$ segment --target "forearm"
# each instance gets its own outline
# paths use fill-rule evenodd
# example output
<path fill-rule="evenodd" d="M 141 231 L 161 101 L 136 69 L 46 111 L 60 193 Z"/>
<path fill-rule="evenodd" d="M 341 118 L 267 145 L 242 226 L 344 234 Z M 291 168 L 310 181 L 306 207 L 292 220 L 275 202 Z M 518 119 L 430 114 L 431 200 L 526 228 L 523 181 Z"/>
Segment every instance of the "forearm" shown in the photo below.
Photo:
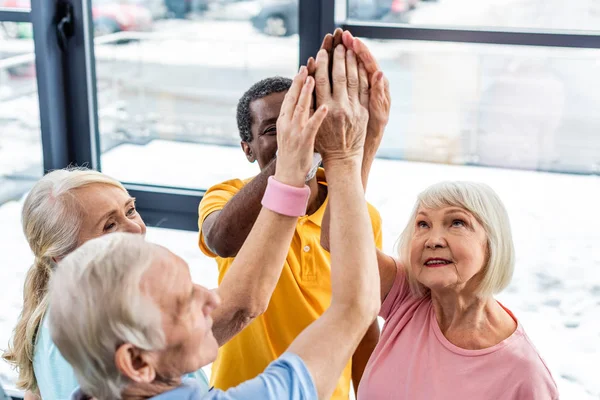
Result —
<path fill-rule="evenodd" d="M 377 151 L 381 142 L 381 138 L 383 137 L 384 127 L 375 126 L 375 123 L 369 123 L 367 130 L 367 139 L 365 145 L 363 159 L 361 167 L 361 178 L 365 194 L 367 189 L 368 180 L 371 170 L 372 165 L 376 157 Z"/>
<path fill-rule="evenodd" d="M 263 313 L 266 309 L 280 276 L 296 226 L 297 218 L 284 216 L 263 208 L 255 224 L 220 285 L 218 291 L 222 300 L 221 306 L 213 313 L 214 325 L 213 331 L 219 344 L 223 344 L 244 328 L 254 319 Z M 268 243 L 268 249 L 265 248 Z"/>
<path fill-rule="evenodd" d="M 364 195 L 364 191 L 360 181 L 360 166 L 354 159 L 349 161 L 330 163 L 325 163 L 326 170 L 330 171 L 328 182 L 330 193 L 331 214 L 330 239 L 331 243 L 332 297 L 332 308 L 336 304 L 350 304 L 354 306 L 365 307 L 370 312 L 370 307 L 373 303 L 372 298 L 379 299 L 379 276 L 376 266 L 376 255 L 372 228 Z"/>
<path fill-rule="evenodd" d="M 235 257 L 244 243 L 260 213 L 262 207 L 261 201 L 265 191 L 269 177 L 275 173 L 275 159 L 267 167 L 239 191 L 225 206 L 221 211 L 216 222 L 214 223 L 209 231 L 204 233 L 205 240 L 208 247 L 221 257 Z"/>
<path fill-rule="evenodd" d="M 372 165 L 376 156 L 376 155 L 380 141 L 374 141 L 370 143 L 366 143 L 361 168 L 361 180 L 364 192 L 366 193 L 368 180 Z M 329 234 L 330 236 L 330 221 L 331 217 L 330 212 L 330 203 L 328 203 L 322 219 L 320 243 L 323 248 L 329 251 L 330 247 Z M 367 132 L 367 137 L 381 137 L 383 133 L 383 128 L 370 127 L 371 131 Z"/>
<path fill-rule="evenodd" d="M 368 361 L 371 355 L 378 343 L 380 335 L 380 329 L 377 319 L 371 325 L 355 351 L 352 360 L 352 380 L 354 389 L 356 394 L 358 393 L 358 388 Z"/>

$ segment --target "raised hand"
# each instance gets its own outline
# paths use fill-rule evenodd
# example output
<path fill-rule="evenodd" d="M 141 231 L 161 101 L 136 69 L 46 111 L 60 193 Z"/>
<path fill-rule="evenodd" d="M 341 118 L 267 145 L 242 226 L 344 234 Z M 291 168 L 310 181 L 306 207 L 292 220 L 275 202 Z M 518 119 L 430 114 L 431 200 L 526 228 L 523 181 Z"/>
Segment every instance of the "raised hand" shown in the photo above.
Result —
<path fill-rule="evenodd" d="M 385 77 L 378 64 L 366 45 L 359 39 L 352 36 L 350 32 L 346 31 L 342 35 L 343 42 L 347 49 L 353 50 L 359 59 L 364 65 L 367 72 L 370 85 L 369 122 L 369 130 L 383 131 L 389 120 L 391 101 L 388 79 Z"/>
<path fill-rule="evenodd" d="M 302 66 L 299 72 L 294 79 L 291 87 L 285 96 L 277 122 L 277 134 L 278 152 L 275 179 L 286 184 L 300 187 L 304 186 L 306 176 L 312 165 L 315 142 L 315 138 L 324 119 L 328 113 L 328 105 L 321 105 L 311 117 L 310 115 L 312 94 L 315 84 L 314 78 L 309 76 L 306 67 Z"/>
<path fill-rule="evenodd" d="M 344 159 L 351 159 L 362 160 L 363 150 L 368 119 L 368 106 L 369 102 L 368 89 L 368 76 L 364 66 L 360 65 L 353 51 L 346 51 L 343 45 L 338 45 L 333 52 L 333 68 L 331 74 L 332 88 L 330 83 L 329 62 L 328 52 L 323 49 L 319 51 L 316 61 L 317 68 L 315 73 L 317 106 L 325 105 L 329 111 L 320 128 L 315 145 L 316 150 L 321 153 L 326 169 L 328 162 Z"/>

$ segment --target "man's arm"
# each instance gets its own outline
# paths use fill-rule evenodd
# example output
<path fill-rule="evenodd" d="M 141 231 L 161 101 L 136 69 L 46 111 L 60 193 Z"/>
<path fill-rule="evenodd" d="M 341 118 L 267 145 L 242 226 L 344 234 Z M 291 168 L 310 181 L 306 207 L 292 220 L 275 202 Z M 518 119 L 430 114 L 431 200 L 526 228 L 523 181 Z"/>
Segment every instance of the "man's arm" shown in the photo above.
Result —
<path fill-rule="evenodd" d="M 296 225 L 298 218 L 284 216 L 263 208 L 259 215 L 255 225 L 226 274 L 217 291 L 221 299 L 221 306 L 215 309 L 212 315 L 213 319 L 213 333 L 220 347 L 242 330 L 252 321 L 266 310 L 272 293 L 279 279 Z M 265 244 L 270 244 L 268 251 L 265 251 Z"/>
<path fill-rule="evenodd" d="M 362 339 L 352 357 L 352 381 L 354 389 L 356 395 L 358 395 L 358 388 L 368 361 L 371 355 L 378 343 L 380 336 L 380 330 L 378 321 L 376 319 L 368 329 L 365 335 Z"/>
<path fill-rule="evenodd" d="M 297 217 L 282 215 L 261 206 L 259 216 L 220 285 L 218 291 L 221 298 L 221 305 L 213 313 L 213 334 L 221 346 L 266 310 L 281 273 L 296 226 Z M 323 106 L 309 118 L 310 103 L 314 86 L 314 78 L 307 78 L 306 68 L 302 68 L 285 97 L 277 123 L 279 156 L 277 160 L 277 171 L 274 176 L 275 180 L 288 186 L 305 187 L 305 178 L 311 166 L 316 133 L 327 112 Z"/>
<path fill-rule="evenodd" d="M 261 201 L 267 185 L 268 178 L 275 174 L 276 160 L 273 160 L 253 179 L 247 184 L 226 204 L 222 210 L 214 212 L 207 216 L 202 224 L 202 234 L 207 247 L 217 255 L 223 258 L 235 257 L 244 243 L 260 213 L 261 207 Z"/>

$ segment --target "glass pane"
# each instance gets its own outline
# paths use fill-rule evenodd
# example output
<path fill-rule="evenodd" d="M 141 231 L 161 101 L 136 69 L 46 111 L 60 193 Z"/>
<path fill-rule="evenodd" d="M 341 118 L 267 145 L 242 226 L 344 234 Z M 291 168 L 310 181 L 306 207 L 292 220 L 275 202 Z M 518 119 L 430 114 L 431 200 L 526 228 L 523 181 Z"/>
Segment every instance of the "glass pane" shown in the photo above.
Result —
<path fill-rule="evenodd" d="M 292 77 L 297 70 L 298 62 L 297 7 L 278 2 L 236 1 L 207 2 L 203 1 L 188 2 L 168 0 L 166 4 L 167 11 L 162 18 L 154 15 L 148 3 L 129 4 L 131 20 L 143 22 L 119 27 L 116 33 L 96 38 L 95 50 L 103 171 L 123 181 L 150 184 L 196 188 L 207 188 L 222 178 L 227 180 L 233 176 L 250 176 L 258 172 L 258 167 L 249 163 L 241 150 L 236 118 L 237 101 L 248 88 L 261 79 L 278 75 Z M 215 163 L 224 159 L 232 160 L 224 167 L 214 168 Z M 178 154 L 176 165 L 163 155 L 167 154 Z M 214 174 L 199 173 L 211 170 Z M 121 18 L 115 14 L 115 23 Z"/>
<path fill-rule="evenodd" d="M 30 10 L 30 0 L 0 0 L 0 8 L 16 9 L 23 10 Z"/>
<path fill-rule="evenodd" d="M 600 99 L 600 91 L 590 89 L 600 87 L 600 50 L 593 50 L 422 42 L 366 40 L 390 80 L 392 99 L 391 117 L 379 154 L 381 156 L 411 160 L 571 172 L 593 173 L 600 170 L 600 117 L 596 109 Z"/>
<path fill-rule="evenodd" d="M 468 27 L 509 28 L 528 28 L 548 30 L 570 29 L 575 30 L 598 30 L 600 26 L 600 2 L 592 0 L 573 0 L 568 2 L 552 0 L 395 0 L 338 0 L 346 2 L 348 19 L 389 23 L 407 23 L 417 25 L 444 25 Z"/>
<path fill-rule="evenodd" d="M 0 281 L 6 283 L 2 290 L 0 313 L 0 347 L 5 348 L 21 309 L 22 292 L 25 271 L 31 261 L 29 248 L 21 232 L 20 216 L 21 208 L 19 200 L 42 174 L 42 151 L 36 77 L 30 24 L 14 24 L 12 32 L 18 32 L 18 35 L 0 36 L 0 253 L 5 254 L 0 273 Z M 6 387 L 13 387 L 16 380 L 16 372 L 6 363 L 0 360 L 0 384 Z M 0 23 L 0 31 L 5 27 L 5 23 Z"/>

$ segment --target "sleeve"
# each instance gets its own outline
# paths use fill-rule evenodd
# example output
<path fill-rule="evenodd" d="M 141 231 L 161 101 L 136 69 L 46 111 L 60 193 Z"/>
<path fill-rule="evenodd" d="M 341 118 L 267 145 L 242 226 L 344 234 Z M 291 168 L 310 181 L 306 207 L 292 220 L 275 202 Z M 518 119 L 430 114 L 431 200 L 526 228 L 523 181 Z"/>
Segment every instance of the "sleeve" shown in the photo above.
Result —
<path fill-rule="evenodd" d="M 242 180 L 233 180 L 227 181 L 212 187 L 205 193 L 199 205 L 199 218 L 198 222 L 199 232 L 199 247 L 204 254 L 213 258 L 218 256 L 209 249 L 204 240 L 204 236 L 202 230 L 202 226 L 206 218 L 213 212 L 222 210 L 228 201 L 235 196 L 244 185 Z"/>
<path fill-rule="evenodd" d="M 317 398 L 317 393 L 315 385 L 311 375 L 303 361 L 298 355 L 287 352 L 269 365 L 263 373 L 254 378 L 226 391 L 214 390 L 210 392 L 206 399 L 215 400 L 232 400 L 253 399 L 276 400 L 282 399 L 297 400 L 309 400 Z"/>
<path fill-rule="evenodd" d="M 381 306 L 379 316 L 387 320 L 391 315 L 393 311 L 399 309 L 399 305 L 407 299 L 410 294 L 410 290 L 404 269 L 398 265 L 398 261 L 396 259 L 397 269 L 396 278 L 390 291 Z"/>

